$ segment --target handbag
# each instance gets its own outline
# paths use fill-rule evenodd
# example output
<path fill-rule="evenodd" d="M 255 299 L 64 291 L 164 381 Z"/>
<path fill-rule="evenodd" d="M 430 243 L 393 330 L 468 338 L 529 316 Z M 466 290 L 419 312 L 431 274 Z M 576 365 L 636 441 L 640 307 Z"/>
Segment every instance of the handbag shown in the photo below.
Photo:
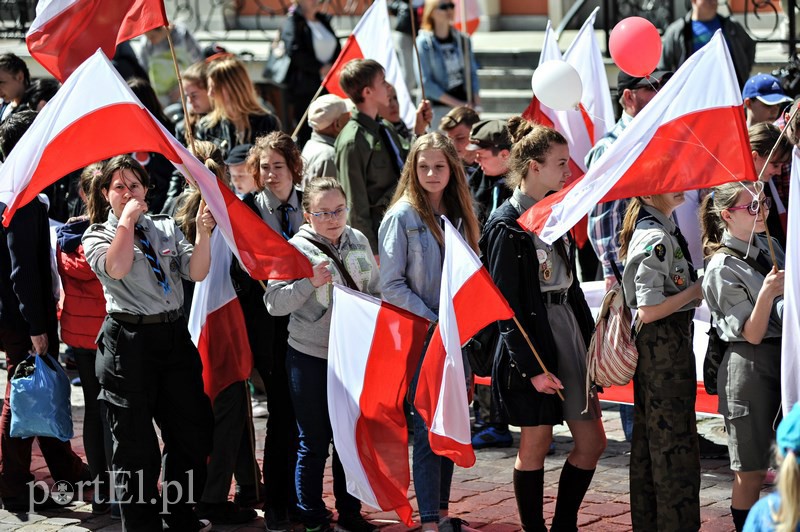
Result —
<path fill-rule="evenodd" d="M 36 436 L 57 438 L 62 441 L 69 441 L 74 436 L 70 400 L 70 381 L 63 368 L 51 355 L 45 354 L 38 356 L 31 355 L 18 365 L 11 379 L 10 403 L 11 415 L 10 437 L 25 438 Z"/>
<path fill-rule="evenodd" d="M 269 52 L 262 75 L 265 79 L 270 80 L 276 84 L 283 84 L 286 79 L 291 63 L 291 59 L 286 52 L 284 41 L 279 38 L 272 42 L 274 43 L 270 47 Z"/>

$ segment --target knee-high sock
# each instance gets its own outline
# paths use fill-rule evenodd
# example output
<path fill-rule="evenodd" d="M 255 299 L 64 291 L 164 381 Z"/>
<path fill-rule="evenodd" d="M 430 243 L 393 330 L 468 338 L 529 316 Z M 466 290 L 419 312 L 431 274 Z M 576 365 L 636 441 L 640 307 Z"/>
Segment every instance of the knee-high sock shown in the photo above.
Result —
<path fill-rule="evenodd" d="M 595 470 L 586 470 L 578 468 L 566 461 L 561 471 L 555 512 L 550 532 L 577 532 L 577 518 L 581 503 L 594 475 Z"/>
<path fill-rule="evenodd" d="M 532 471 L 521 471 L 514 468 L 513 477 L 514 491 L 523 531 L 529 532 L 546 532 L 543 515 L 543 493 L 544 469 Z"/>
<path fill-rule="evenodd" d="M 749 513 L 750 509 L 738 509 L 731 507 L 731 511 L 732 517 L 736 531 L 739 532 L 743 530 L 745 522 Z"/>

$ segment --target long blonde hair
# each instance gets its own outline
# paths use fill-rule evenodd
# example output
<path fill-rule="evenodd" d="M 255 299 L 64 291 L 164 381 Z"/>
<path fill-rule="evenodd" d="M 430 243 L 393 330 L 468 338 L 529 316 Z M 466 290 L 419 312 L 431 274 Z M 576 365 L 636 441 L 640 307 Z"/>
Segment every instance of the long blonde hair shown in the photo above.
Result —
<path fill-rule="evenodd" d="M 776 526 L 775 531 L 780 532 L 794 532 L 800 522 L 800 466 L 795 451 L 787 450 L 785 456 L 780 457 L 780 452 L 777 453 L 780 466 L 777 484 L 777 488 L 780 495 L 780 508 L 776 511 L 772 509 L 771 516 Z"/>
<path fill-rule="evenodd" d="M 260 104 L 252 82 L 243 63 L 234 57 L 230 56 L 215 60 L 208 66 L 206 82 L 214 87 L 213 108 L 201 121 L 204 126 L 213 127 L 226 119 L 237 125 L 237 132 L 243 133 L 245 138 L 249 137 L 249 115 L 265 115 L 269 112 Z M 238 131 L 241 124 L 245 127 L 244 131 Z M 223 91 L 227 98 L 227 105 L 222 95 Z"/>
<path fill-rule="evenodd" d="M 397 188 L 389 206 L 404 198 L 413 206 L 440 245 L 444 245 L 444 237 L 426 193 L 419 181 L 416 164 L 420 153 L 425 150 L 439 150 L 445 155 L 450 171 L 450 177 L 442 198 L 448 216 L 451 220 L 462 219 L 467 242 L 473 250 L 478 251 L 479 225 L 472 204 L 472 198 L 468 187 L 464 170 L 454 146 L 447 137 L 439 133 L 429 133 L 418 138 L 413 145 L 408 156 L 399 181 Z"/>

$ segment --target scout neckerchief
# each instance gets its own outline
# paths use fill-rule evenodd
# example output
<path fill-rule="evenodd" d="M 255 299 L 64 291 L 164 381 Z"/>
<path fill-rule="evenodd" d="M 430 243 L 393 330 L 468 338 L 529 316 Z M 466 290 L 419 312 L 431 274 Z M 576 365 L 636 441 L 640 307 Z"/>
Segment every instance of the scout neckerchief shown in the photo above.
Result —
<path fill-rule="evenodd" d="M 159 263 L 155 252 L 151 244 L 145 234 L 145 228 L 140 224 L 136 224 L 134 233 L 139 240 L 138 246 L 147 259 L 156 278 L 158 283 L 162 288 L 166 296 L 171 292 L 171 287 L 167 281 L 165 274 Z"/>

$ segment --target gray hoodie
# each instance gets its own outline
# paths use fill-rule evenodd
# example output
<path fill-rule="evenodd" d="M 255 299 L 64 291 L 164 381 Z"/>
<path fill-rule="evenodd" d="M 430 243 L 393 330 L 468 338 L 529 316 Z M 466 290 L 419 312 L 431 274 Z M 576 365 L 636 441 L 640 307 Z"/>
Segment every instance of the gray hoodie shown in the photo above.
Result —
<path fill-rule="evenodd" d="M 308 278 L 292 281 L 269 281 L 264 299 L 269 313 L 276 316 L 290 314 L 288 344 L 304 354 L 327 360 L 331 313 L 332 284 L 327 284 L 315 289 Z M 322 262 L 328 261 L 334 284 L 347 285 L 335 264 L 320 250 L 306 239 L 313 240 L 327 246 L 338 255 L 360 290 L 380 299 L 380 278 L 377 264 L 367 239 L 360 231 L 347 226 L 336 248 L 328 240 L 314 232 L 309 224 L 302 226 L 289 242 L 308 258 L 314 266 Z"/>

